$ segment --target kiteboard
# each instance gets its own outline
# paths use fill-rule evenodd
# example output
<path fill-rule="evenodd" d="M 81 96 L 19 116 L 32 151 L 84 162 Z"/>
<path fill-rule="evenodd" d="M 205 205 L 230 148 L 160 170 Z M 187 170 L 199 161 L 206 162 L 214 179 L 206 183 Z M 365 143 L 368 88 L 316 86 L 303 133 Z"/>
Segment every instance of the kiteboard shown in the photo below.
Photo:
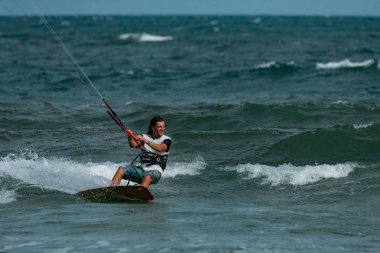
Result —
<path fill-rule="evenodd" d="M 154 198 L 148 189 L 142 186 L 109 186 L 111 187 L 106 187 L 91 189 L 83 191 L 77 192 L 76 196 L 90 201 L 97 202 L 151 202 Z"/>

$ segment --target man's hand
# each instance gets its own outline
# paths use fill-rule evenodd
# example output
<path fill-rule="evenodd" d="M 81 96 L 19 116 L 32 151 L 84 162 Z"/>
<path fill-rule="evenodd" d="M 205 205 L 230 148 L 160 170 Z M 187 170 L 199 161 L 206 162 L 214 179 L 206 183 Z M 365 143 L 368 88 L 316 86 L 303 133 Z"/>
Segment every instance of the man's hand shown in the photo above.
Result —
<path fill-rule="evenodd" d="M 140 142 L 144 144 L 145 143 L 147 143 L 147 141 L 142 135 L 138 135 L 137 138 Z"/>

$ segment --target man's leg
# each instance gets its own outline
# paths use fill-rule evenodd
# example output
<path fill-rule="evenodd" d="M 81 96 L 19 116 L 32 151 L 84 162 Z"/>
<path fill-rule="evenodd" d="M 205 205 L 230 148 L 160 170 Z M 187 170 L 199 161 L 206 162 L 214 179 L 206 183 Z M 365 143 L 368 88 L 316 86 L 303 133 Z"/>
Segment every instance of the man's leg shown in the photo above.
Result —
<path fill-rule="evenodd" d="M 146 176 L 145 176 L 141 184 L 141 186 L 143 186 L 147 189 L 148 189 L 152 180 L 152 177 L 148 175 Z"/>
<path fill-rule="evenodd" d="M 116 172 L 112 180 L 112 185 L 116 186 L 120 184 L 121 181 L 124 174 L 123 168 L 121 167 L 119 167 Z"/>

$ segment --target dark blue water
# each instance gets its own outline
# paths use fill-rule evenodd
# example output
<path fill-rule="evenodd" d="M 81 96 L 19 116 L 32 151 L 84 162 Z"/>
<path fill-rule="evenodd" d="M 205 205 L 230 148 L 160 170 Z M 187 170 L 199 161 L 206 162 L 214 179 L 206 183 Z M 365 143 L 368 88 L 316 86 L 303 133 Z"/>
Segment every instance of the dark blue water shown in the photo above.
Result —
<path fill-rule="evenodd" d="M 117 167 L 132 161 L 138 152 L 128 148 L 127 138 L 108 116 L 100 104 L 101 99 L 37 17 L 0 17 L 0 252 L 253 252 L 378 252 L 380 219 L 380 84 L 380 18 L 211 16 L 65 16 L 47 18 L 49 22 L 100 92 L 134 133 L 144 133 L 151 117 L 159 114 L 165 118 L 168 134 L 174 140 L 167 168 L 160 182 L 150 188 L 155 198 L 152 204 L 112 204 L 90 203 L 76 198 L 75 193 L 81 190 L 108 185 Z"/>

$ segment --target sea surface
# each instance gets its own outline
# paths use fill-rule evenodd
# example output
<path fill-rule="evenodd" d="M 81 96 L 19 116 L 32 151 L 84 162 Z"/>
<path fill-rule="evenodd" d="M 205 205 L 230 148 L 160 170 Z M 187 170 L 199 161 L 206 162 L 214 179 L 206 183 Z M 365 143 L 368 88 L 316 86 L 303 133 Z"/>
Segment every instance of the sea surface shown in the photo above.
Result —
<path fill-rule="evenodd" d="M 102 106 L 100 97 L 37 16 L 0 17 L 0 252 L 282 252 L 380 252 L 380 18 L 358 17 L 206 16 L 47 16 L 47 20 L 99 91 L 134 133 L 145 133 L 151 117 L 161 115 L 166 121 L 166 134 L 172 137 L 173 143 L 167 167 L 159 183 L 150 187 L 155 199 L 151 204 L 93 203 L 75 197 L 77 191 L 109 185 L 117 166 L 131 163 L 139 151 L 128 147 L 127 137 L 109 117 Z"/>

